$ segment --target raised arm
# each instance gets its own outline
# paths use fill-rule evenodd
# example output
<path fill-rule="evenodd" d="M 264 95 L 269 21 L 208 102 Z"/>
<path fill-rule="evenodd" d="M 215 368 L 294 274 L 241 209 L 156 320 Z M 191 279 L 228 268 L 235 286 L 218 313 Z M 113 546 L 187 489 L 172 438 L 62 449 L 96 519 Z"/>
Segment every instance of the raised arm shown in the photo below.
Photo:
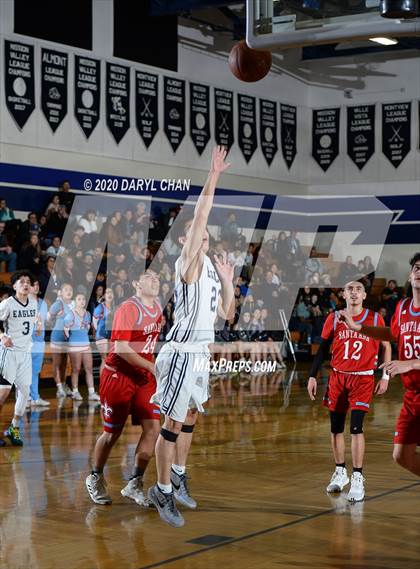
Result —
<path fill-rule="evenodd" d="M 196 204 L 192 224 L 189 230 L 182 250 L 181 259 L 181 271 L 183 278 L 189 270 L 192 264 L 195 263 L 200 253 L 205 235 L 208 219 L 213 203 L 215 190 L 220 174 L 226 170 L 230 164 L 225 162 L 227 151 L 223 147 L 219 146 L 213 150 L 212 156 L 211 167 L 205 184 Z"/>
<path fill-rule="evenodd" d="M 359 324 L 355 323 L 352 317 L 346 309 L 339 311 L 340 319 L 346 322 L 347 326 L 352 330 L 384 342 L 391 341 L 396 341 L 392 334 L 390 327 L 380 326 L 366 326 Z"/>

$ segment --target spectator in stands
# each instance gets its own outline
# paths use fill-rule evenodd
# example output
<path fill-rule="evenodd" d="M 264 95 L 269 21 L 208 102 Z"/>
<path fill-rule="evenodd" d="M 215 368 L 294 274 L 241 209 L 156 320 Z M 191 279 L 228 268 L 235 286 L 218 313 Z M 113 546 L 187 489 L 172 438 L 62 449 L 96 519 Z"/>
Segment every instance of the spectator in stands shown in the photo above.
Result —
<path fill-rule="evenodd" d="M 6 222 L 11 221 L 15 219 L 15 216 L 13 210 L 7 207 L 6 200 L 2 198 L 0 198 L 0 222 Z"/>
<path fill-rule="evenodd" d="M 118 217 L 114 214 L 112 214 L 105 224 L 106 230 L 106 236 L 110 251 L 117 250 L 121 248 L 124 240 L 123 235 L 119 226 Z"/>
<path fill-rule="evenodd" d="M 53 256 L 55 257 L 60 256 L 66 253 L 66 249 L 61 245 L 61 238 L 58 236 L 53 236 L 51 245 L 47 248 L 46 253 L 48 255 Z"/>
<path fill-rule="evenodd" d="M 319 275 L 324 272 L 324 268 L 320 260 L 317 256 L 318 254 L 315 247 L 313 246 L 310 251 L 309 257 L 306 261 L 304 266 L 305 268 L 305 283 L 312 284 L 319 284 Z M 315 273 L 318 273 L 318 277 L 317 281 L 311 280 Z"/>
<path fill-rule="evenodd" d="M 312 337 L 317 343 L 316 339 L 321 337 L 322 330 L 324 321 L 322 308 L 321 307 L 318 296 L 317 294 L 312 294 L 309 306 L 309 309 L 312 317 L 311 319 L 313 327 L 312 330 Z"/>
<path fill-rule="evenodd" d="M 68 180 L 64 180 L 59 186 L 59 199 L 60 205 L 64 206 L 68 215 L 70 213 L 73 203 L 74 199 L 74 195 L 70 191 L 70 184 Z"/>
<path fill-rule="evenodd" d="M 53 212 L 58 213 L 60 204 L 60 198 L 59 194 L 54 194 L 52 198 L 45 211 L 45 214 L 48 219 Z"/>
<path fill-rule="evenodd" d="M 17 261 L 18 269 L 23 269 L 28 270 L 34 274 L 38 276 L 40 272 L 42 252 L 39 240 L 37 233 L 32 233 L 29 238 L 27 242 L 24 243 L 19 252 Z"/>
<path fill-rule="evenodd" d="M 39 280 L 40 286 L 40 294 L 43 298 L 47 289 L 48 284 L 51 280 L 54 294 L 52 296 L 56 296 L 58 292 L 59 288 L 59 282 L 56 274 L 54 269 L 55 267 L 56 258 L 53 256 L 48 256 L 45 263 L 40 270 Z"/>
<path fill-rule="evenodd" d="M 305 342 L 305 338 L 307 344 L 311 344 L 312 339 L 311 338 L 312 332 L 311 313 L 308 305 L 304 300 L 304 296 L 301 296 L 296 308 L 296 315 L 298 319 L 298 324 L 297 328 L 301 335 L 300 339 L 299 346 L 302 346 Z"/>
<path fill-rule="evenodd" d="M 401 292 L 399 292 L 397 285 L 397 281 L 393 279 L 388 281 L 387 286 L 383 290 L 381 294 L 381 301 L 383 305 L 386 310 L 387 316 L 386 323 L 388 326 L 394 313 L 397 305 L 400 300 L 401 300 L 402 296 Z"/>
<path fill-rule="evenodd" d="M 281 286 L 282 282 L 282 277 L 281 272 L 277 264 L 275 263 L 270 265 L 270 269 L 272 273 L 273 276 L 272 281 L 275 286 Z"/>
<path fill-rule="evenodd" d="M 164 342 L 169 331 L 171 327 L 171 325 L 167 320 L 165 314 L 162 314 L 161 321 L 161 330 L 158 338 L 159 342 Z"/>
<path fill-rule="evenodd" d="M 53 236 L 58 235 L 62 237 L 64 233 L 69 216 L 65 206 L 61 204 L 57 212 L 52 212 L 47 221 L 47 226 L 48 236 L 52 238 Z"/>
<path fill-rule="evenodd" d="M 125 241 L 134 241 L 136 237 L 136 225 L 133 212 L 131 209 L 127 208 L 124 213 L 121 222 L 120 226 L 123 237 Z"/>
<path fill-rule="evenodd" d="M 78 283 L 76 278 L 75 263 L 72 257 L 68 255 L 60 257 L 60 265 L 57 266 L 57 274 L 59 283 L 66 283 L 71 285 L 75 289 Z"/>
<path fill-rule="evenodd" d="M 22 246 L 22 245 L 28 241 L 31 233 L 38 233 L 40 229 L 36 212 L 29 212 L 26 219 L 20 226 L 16 239 L 15 247 L 18 251 Z"/>
<path fill-rule="evenodd" d="M 227 240 L 230 245 L 234 243 L 240 232 L 239 227 L 236 220 L 236 213 L 230 213 L 227 220 L 225 225 L 222 225 L 221 238 Z"/>
<path fill-rule="evenodd" d="M 80 235 L 78 233 L 74 233 L 72 237 L 71 245 L 69 249 L 68 253 L 75 258 L 80 259 L 78 260 L 82 259 L 84 250 L 82 246 L 82 243 Z"/>
<path fill-rule="evenodd" d="M 351 256 L 347 256 L 345 262 L 341 264 L 339 271 L 339 280 L 343 285 L 348 282 L 357 278 L 357 267 L 353 264 L 353 260 Z"/>
<path fill-rule="evenodd" d="M 42 214 L 38 216 L 39 231 L 38 234 L 43 250 L 47 248 L 50 244 L 50 240 L 47 239 L 47 217 L 43 214 Z"/>
<path fill-rule="evenodd" d="M 13 272 L 16 270 L 17 256 L 16 254 L 9 245 L 7 238 L 4 234 L 5 226 L 5 222 L 0 222 L 0 262 L 7 262 L 7 269 L 9 272 Z"/>
<path fill-rule="evenodd" d="M 99 235 L 99 230 L 97 214 L 93 209 L 87 211 L 79 221 L 78 225 L 84 228 L 86 239 L 86 247 L 94 247 Z"/>
<path fill-rule="evenodd" d="M 289 250 L 286 232 L 282 231 L 279 234 L 278 238 L 275 245 L 276 257 L 281 260 L 285 260 L 288 254 Z"/>
<path fill-rule="evenodd" d="M 291 256 L 293 259 L 300 260 L 302 259 L 303 255 L 299 239 L 297 238 L 298 232 L 295 231 L 291 231 L 289 236 L 287 239 L 287 248 L 288 252 Z"/>

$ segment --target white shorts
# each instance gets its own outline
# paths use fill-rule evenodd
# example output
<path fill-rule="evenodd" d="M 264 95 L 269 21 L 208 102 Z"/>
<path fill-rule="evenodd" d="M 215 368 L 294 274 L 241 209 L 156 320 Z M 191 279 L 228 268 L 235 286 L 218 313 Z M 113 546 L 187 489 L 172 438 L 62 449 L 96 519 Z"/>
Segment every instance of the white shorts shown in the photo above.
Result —
<path fill-rule="evenodd" d="M 184 423 L 189 409 L 197 409 L 200 413 L 204 411 L 203 404 L 209 399 L 209 378 L 208 363 L 210 359 L 210 353 L 206 345 L 182 344 L 174 342 L 169 342 L 162 347 L 155 362 L 157 389 L 150 402 L 159 406 L 161 413 L 176 421 Z"/>
<path fill-rule="evenodd" d="M 0 346 L 0 377 L 4 378 L 10 385 L 15 385 L 19 388 L 30 386 L 32 381 L 32 360 L 31 353 L 14 350 Z M 0 387 L 7 387 L 4 383 Z"/>

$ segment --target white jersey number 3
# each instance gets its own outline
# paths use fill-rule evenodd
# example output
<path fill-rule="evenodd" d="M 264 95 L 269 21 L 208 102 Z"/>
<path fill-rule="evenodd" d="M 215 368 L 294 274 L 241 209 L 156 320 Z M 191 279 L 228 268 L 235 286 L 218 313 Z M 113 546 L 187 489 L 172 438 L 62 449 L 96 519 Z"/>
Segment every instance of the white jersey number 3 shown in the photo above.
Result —
<path fill-rule="evenodd" d="M 350 346 L 350 340 L 345 341 L 345 350 L 344 359 L 346 360 L 351 359 L 355 360 L 359 360 L 361 356 L 361 350 L 363 345 L 361 341 L 355 341 L 351 347 Z M 352 352 L 351 355 L 349 355 L 350 350 L 351 348 Z"/>

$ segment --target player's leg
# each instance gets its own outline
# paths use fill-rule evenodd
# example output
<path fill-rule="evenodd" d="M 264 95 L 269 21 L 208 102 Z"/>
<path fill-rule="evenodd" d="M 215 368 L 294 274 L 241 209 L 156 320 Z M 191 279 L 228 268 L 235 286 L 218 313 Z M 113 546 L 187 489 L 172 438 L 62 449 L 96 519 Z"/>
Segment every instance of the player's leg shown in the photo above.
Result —
<path fill-rule="evenodd" d="M 85 371 L 86 382 L 88 389 L 88 401 L 99 401 L 100 399 L 99 394 L 95 393 L 93 373 L 93 363 L 92 352 L 90 346 L 81 353 L 83 367 Z"/>
<path fill-rule="evenodd" d="M 395 444 L 393 451 L 393 458 L 395 462 L 410 472 L 420 477 L 420 454 L 416 452 L 418 444 L 416 442 L 411 444 Z"/>
<path fill-rule="evenodd" d="M 101 359 L 100 369 L 100 373 L 102 373 L 107 355 L 109 350 L 108 341 L 109 340 L 98 340 L 96 343 L 97 349 L 100 355 Z"/>
<path fill-rule="evenodd" d="M 45 407 L 50 405 L 50 402 L 45 400 L 40 397 L 39 390 L 39 377 L 42 367 L 44 355 L 44 344 L 38 341 L 34 346 L 35 351 L 32 352 L 32 378 L 30 390 L 30 398 L 32 406 L 40 406 Z"/>
<path fill-rule="evenodd" d="M 86 486 L 91 499 L 96 503 L 102 505 L 107 505 L 113 502 L 107 491 L 104 475 L 104 468 L 108 460 L 111 451 L 120 436 L 127 418 L 130 412 L 130 404 L 135 388 L 133 382 L 121 374 L 108 370 L 105 367 L 101 375 L 100 386 L 100 391 L 103 427 L 103 432 L 97 440 L 94 448 L 92 470 L 86 479 Z"/>
<path fill-rule="evenodd" d="M 176 499 L 185 506 L 195 510 L 197 503 L 190 494 L 187 480 L 186 467 L 188 457 L 192 441 L 194 428 L 198 417 L 198 413 L 197 409 L 189 409 L 187 416 L 177 439 L 175 447 L 175 458 L 174 462 L 171 466 L 171 480 Z"/>
<path fill-rule="evenodd" d="M 72 368 L 71 376 L 72 392 L 71 396 L 73 400 L 79 401 L 83 399 L 80 393 L 78 388 L 79 380 L 79 375 L 81 370 L 82 362 L 82 354 L 80 351 L 76 351 L 74 348 L 69 352 Z"/>
<path fill-rule="evenodd" d="M 345 463 L 345 449 L 344 428 L 348 403 L 345 390 L 344 375 L 337 372 L 332 371 L 329 377 L 327 389 L 324 399 L 324 405 L 328 407 L 330 414 L 331 447 L 335 462 L 335 469 L 331 477 L 330 482 L 326 488 L 327 492 L 341 492 L 349 481 Z"/>
<path fill-rule="evenodd" d="M 32 358 L 30 353 L 20 353 L 22 352 L 13 354 L 15 361 L 15 384 L 17 395 L 14 411 L 14 415 L 10 425 L 4 433 L 4 435 L 8 437 L 12 445 L 17 446 L 23 446 L 23 443 L 20 432 L 20 425 L 22 417 L 24 416 L 27 404 L 29 398 L 32 375 Z"/>
<path fill-rule="evenodd" d="M 363 476 L 363 463 L 365 451 L 365 439 L 363 429 L 363 425 L 366 414 L 369 410 L 374 390 L 374 376 L 352 376 L 347 381 L 347 385 L 351 410 L 350 425 L 353 471 L 351 478 L 351 485 L 348 497 L 348 501 L 360 501 L 364 499 L 365 492 L 364 485 L 365 480 Z"/>
<path fill-rule="evenodd" d="M 413 474 L 420 476 L 420 454 L 416 453 L 417 446 L 420 446 L 420 394 L 412 394 L 406 390 L 404 397 L 404 402 L 397 421 L 394 439 L 394 443 L 393 458 L 395 462 Z"/>
<path fill-rule="evenodd" d="M 122 495 L 131 499 L 141 506 L 150 507 L 152 503 L 144 496 L 144 490 L 143 477 L 149 462 L 154 453 L 157 440 L 160 430 L 160 411 L 158 407 L 149 401 L 155 391 L 155 381 L 140 385 L 136 385 L 136 389 L 131 404 L 131 409 L 132 425 L 142 424 L 142 432 L 136 448 L 135 455 L 133 472 L 128 483 L 121 491 Z"/>

